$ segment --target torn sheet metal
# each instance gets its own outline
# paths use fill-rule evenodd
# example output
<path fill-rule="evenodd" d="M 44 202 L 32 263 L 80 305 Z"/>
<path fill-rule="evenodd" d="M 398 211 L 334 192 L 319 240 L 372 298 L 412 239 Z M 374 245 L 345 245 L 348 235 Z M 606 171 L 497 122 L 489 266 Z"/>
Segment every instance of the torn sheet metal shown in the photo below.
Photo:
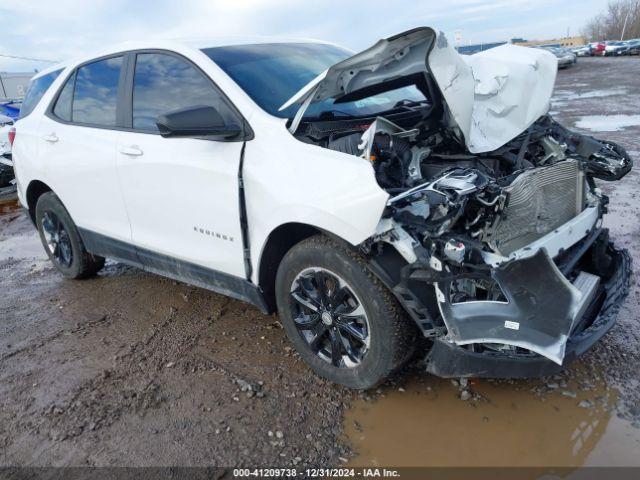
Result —
<path fill-rule="evenodd" d="M 377 117 L 376 119 L 362 135 L 358 148 L 362 153 L 362 157 L 369 160 L 371 157 L 373 145 L 375 141 L 375 135 L 378 133 L 386 133 L 394 137 L 413 139 L 420 133 L 419 129 L 407 130 L 404 129 L 383 117 Z"/>
<path fill-rule="evenodd" d="M 505 45 L 472 55 L 463 57 L 471 69 L 475 84 L 472 117 L 468 135 L 465 136 L 469 150 L 475 153 L 495 150 L 530 127 L 537 119 L 548 112 L 551 97 L 557 72 L 557 58 L 545 50 L 509 45 Z M 450 105 L 457 100 L 451 98 L 446 101 Z"/>
<path fill-rule="evenodd" d="M 442 32 L 426 27 L 421 27 L 379 41 L 370 48 L 334 65 L 314 79 L 279 108 L 282 110 L 294 104 L 303 104 L 296 116 L 296 126 L 309 104 L 332 98 L 338 101 L 342 97 L 362 91 L 371 91 L 371 87 L 422 72 L 432 75 L 448 108 L 452 125 L 457 127 L 471 152 L 478 153 L 495 150 L 528 128 L 535 120 L 548 111 L 552 91 L 557 71 L 557 60 L 554 55 L 541 49 L 505 45 L 470 56 L 460 55 Z"/>
<path fill-rule="evenodd" d="M 446 286 L 438 285 L 438 297 L 440 309 L 447 328 L 449 340 L 459 345 L 478 343 L 506 344 L 527 349 L 544 356 L 561 365 L 564 357 L 567 340 L 575 324 L 581 317 L 596 293 L 599 277 L 582 272 L 572 284 L 565 278 L 543 248 L 534 255 L 528 258 L 508 263 L 492 271 L 492 276 L 503 292 L 508 301 L 474 301 L 459 303 L 450 303 Z"/>

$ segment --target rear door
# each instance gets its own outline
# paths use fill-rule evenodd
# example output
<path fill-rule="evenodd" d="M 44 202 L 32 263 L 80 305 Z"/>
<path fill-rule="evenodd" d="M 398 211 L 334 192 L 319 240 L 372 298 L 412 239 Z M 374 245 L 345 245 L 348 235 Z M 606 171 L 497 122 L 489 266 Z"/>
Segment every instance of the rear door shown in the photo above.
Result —
<path fill-rule="evenodd" d="M 41 148 L 39 154 L 46 173 L 47 181 L 66 207 L 77 226 L 83 230 L 125 242 L 131 242 L 131 231 L 118 180 L 116 164 L 116 145 L 119 133 L 117 129 L 118 99 L 124 80 L 124 55 L 115 55 L 84 64 L 75 69 L 67 79 L 39 126 Z"/>
<path fill-rule="evenodd" d="M 12 153 L 14 171 L 21 203 L 27 208 L 26 191 L 29 181 L 35 177 L 40 179 L 41 170 L 38 166 L 38 153 L 42 146 L 38 128 L 42 115 L 32 114 L 54 82 L 64 69 L 58 69 L 31 80 L 19 112 L 19 119 L 16 125 L 16 141 L 12 147 L 9 143 L 8 134 L 9 128 L 5 127 L 4 132 L 0 131 L 0 153 Z M 5 149 L 1 148 L 3 141 L 6 141 Z"/>
<path fill-rule="evenodd" d="M 218 141 L 202 138 L 162 138 L 156 126 L 156 119 L 159 115 L 179 109 L 197 106 L 214 106 L 229 123 L 242 124 L 239 115 L 212 81 L 194 64 L 181 55 L 165 51 L 146 51 L 132 54 L 129 61 L 128 98 L 126 104 L 132 107 L 126 115 L 129 129 L 118 136 L 117 162 L 124 197 L 132 228 L 132 238 L 141 261 L 145 266 L 182 276 L 207 275 L 199 266 L 239 277 L 245 277 L 242 236 L 240 222 L 238 177 L 243 141 Z"/>

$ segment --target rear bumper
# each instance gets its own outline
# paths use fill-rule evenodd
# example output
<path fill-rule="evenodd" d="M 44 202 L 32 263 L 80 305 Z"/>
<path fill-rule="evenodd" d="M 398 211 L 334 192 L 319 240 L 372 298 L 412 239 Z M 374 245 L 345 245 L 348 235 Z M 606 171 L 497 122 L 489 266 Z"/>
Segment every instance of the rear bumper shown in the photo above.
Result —
<path fill-rule="evenodd" d="M 427 357 L 427 372 L 442 377 L 514 378 L 537 377 L 557 373 L 590 348 L 613 327 L 620 306 L 629 289 L 631 270 L 631 258 L 626 250 L 619 250 L 610 245 L 610 252 L 615 262 L 615 269 L 612 275 L 603 285 L 603 295 L 598 295 L 587 308 L 583 316 L 583 329 L 569 337 L 562 366 L 546 358 L 538 355 L 523 356 L 505 354 L 491 351 L 475 352 L 467 348 L 448 342 L 442 337 L 434 339 L 434 344 Z"/>

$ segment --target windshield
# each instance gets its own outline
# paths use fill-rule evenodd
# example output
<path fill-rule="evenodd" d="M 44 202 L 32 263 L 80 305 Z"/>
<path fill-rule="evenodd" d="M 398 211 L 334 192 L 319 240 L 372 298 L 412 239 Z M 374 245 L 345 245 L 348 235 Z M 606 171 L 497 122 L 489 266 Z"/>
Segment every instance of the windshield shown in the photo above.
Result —
<path fill-rule="evenodd" d="M 299 107 L 294 104 L 281 112 L 277 109 L 318 75 L 333 65 L 351 56 L 352 52 L 334 45 L 311 43 L 292 43 L 290 44 L 264 44 L 228 46 L 203 49 L 204 53 L 210 58 L 228 75 L 263 109 L 270 114 L 283 118 L 292 118 Z M 365 116 L 374 115 L 393 108 L 400 101 L 421 101 L 426 99 L 417 88 L 411 86 L 397 89 L 360 100 L 336 104 L 330 99 L 311 105 L 307 111 L 305 117 L 313 117 L 325 112 L 331 112 L 335 116 Z"/>

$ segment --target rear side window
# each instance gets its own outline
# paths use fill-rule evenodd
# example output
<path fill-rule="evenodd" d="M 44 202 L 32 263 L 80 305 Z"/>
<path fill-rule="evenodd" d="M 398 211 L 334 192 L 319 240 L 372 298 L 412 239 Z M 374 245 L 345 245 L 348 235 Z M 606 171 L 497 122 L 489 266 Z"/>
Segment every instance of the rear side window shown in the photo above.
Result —
<path fill-rule="evenodd" d="M 231 122 L 235 117 L 232 111 L 214 85 L 206 76 L 187 61 L 172 55 L 156 53 L 143 53 L 137 55 L 134 78 L 133 93 L 133 118 L 132 125 L 134 129 L 151 132 L 158 132 L 156 122 L 157 116 L 179 109 L 197 106 L 214 106 L 227 122 Z"/>
<path fill-rule="evenodd" d="M 75 123 L 81 123 L 99 126 L 116 126 L 116 110 L 120 72 L 124 58 L 120 56 L 97 61 L 83 66 L 77 70 L 71 112 L 71 120 Z"/>
<path fill-rule="evenodd" d="M 73 94 L 75 83 L 76 73 L 74 72 L 68 79 L 59 95 L 53 110 L 54 115 L 63 120 L 71 122 L 72 118 L 72 108 Z"/>
<path fill-rule="evenodd" d="M 35 108 L 45 93 L 61 72 L 62 68 L 32 80 L 29 84 L 27 91 L 20 110 L 19 118 L 23 118 L 30 114 Z"/>

